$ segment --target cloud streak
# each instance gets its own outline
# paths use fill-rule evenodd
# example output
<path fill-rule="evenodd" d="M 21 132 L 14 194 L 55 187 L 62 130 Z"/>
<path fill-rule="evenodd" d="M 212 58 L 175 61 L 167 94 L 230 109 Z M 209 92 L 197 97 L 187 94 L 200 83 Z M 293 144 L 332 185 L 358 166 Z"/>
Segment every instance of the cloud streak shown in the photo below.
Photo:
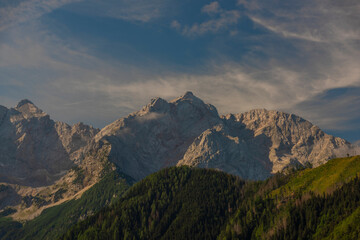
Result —
<path fill-rule="evenodd" d="M 9 27 L 28 22 L 34 20 L 59 8 L 64 8 L 70 11 L 80 12 L 95 16 L 103 16 L 131 21 L 147 22 L 160 17 L 165 13 L 164 8 L 169 4 L 167 0 L 105 0 L 103 1 L 91 0 L 21 0 L 16 4 L 0 5 L 0 31 L 10 28 Z"/>
<path fill-rule="evenodd" d="M 18 5 L 12 6 L 14 5 L 7 6 L 0 8 L 0 32 L 14 25 L 24 23 L 40 17 L 45 14 L 49 13 L 58 8 L 70 3 L 82 1 L 83 0 L 21 0 Z"/>
<path fill-rule="evenodd" d="M 360 23 L 359 10 L 360 12 L 360 3 L 355 0 L 350 0 L 339 2 L 328 0 L 320 0 L 314 1 L 308 0 L 300 1 L 292 0 L 284 2 L 282 1 L 277 2 L 261 0 L 239 0 L 238 4 L 246 8 L 247 15 L 256 23 L 264 27 L 273 32 L 280 34 L 284 37 L 311 41 L 316 42 L 340 42 L 358 40 L 360 39 L 360 29 L 357 27 Z"/>
<path fill-rule="evenodd" d="M 227 29 L 231 26 L 237 23 L 240 17 L 240 15 L 238 11 L 235 10 L 231 11 L 226 11 L 222 12 L 218 18 L 213 19 L 200 23 L 196 23 L 191 26 L 184 26 L 181 33 L 187 36 L 193 36 L 202 35 L 208 33 L 216 33 L 222 30 L 226 30 Z"/>
<path fill-rule="evenodd" d="M 123 63 L 104 60 L 92 54 L 90 50 L 79 46 L 72 47 L 45 30 L 40 31 L 37 27 L 27 33 L 22 29 L 15 31 L 9 43 L 0 45 L 0 70 L 17 69 L 16 74 L 12 73 L 12 78 L 2 78 L 1 84 L 15 84 L 21 88 L 26 88 L 35 96 L 28 96 L 56 119 L 72 123 L 85 119 L 99 127 L 131 112 L 138 110 L 152 98 L 158 96 L 169 100 L 183 94 L 189 89 L 207 102 L 214 104 L 222 114 L 241 112 L 255 108 L 282 109 L 292 112 L 296 111 L 310 120 L 315 120 L 322 127 L 331 127 L 344 120 L 328 113 L 323 113 L 319 115 L 305 113 L 313 113 L 317 111 L 298 104 L 315 97 L 328 89 L 349 85 L 355 85 L 359 83 L 357 70 L 349 75 L 350 65 L 346 61 L 344 64 L 349 67 L 340 66 L 340 70 L 336 69 L 328 75 L 317 75 L 311 72 L 292 69 L 278 61 L 268 62 L 264 60 L 250 67 L 237 62 L 228 61 L 224 62 L 210 61 L 206 64 L 207 73 L 200 74 L 175 72 L 168 70 L 161 74 Z M 332 105 L 342 109 L 348 102 L 343 105 Z M 324 106 L 325 102 L 319 102 L 318 107 Z M 17 101 L 25 96 L 18 96 Z M 325 114 L 329 120 L 325 122 Z M 332 80 L 328 76 L 335 76 Z M 251 58 L 246 60 L 252 62 Z M 322 115 L 324 120 L 320 121 Z M 27 37 L 23 37 L 24 32 Z"/>
<path fill-rule="evenodd" d="M 227 30 L 231 27 L 237 24 L 241 16 L 239 10 L 227 10 L 223 9 L 217 1 L 215 1 L 202 7 L 201 12 L 207 14 L 211 19 L 204 21 L 200 23 L 195 23 L 191 25 L 187 25 L 183 26 L 176 20 L 171 23 L 171 26 L 179 31 L 184 35 L 190 37 L 194 37 L 202 35 L 209 33 L 217 33 L 222 31 Z"/>
<path fill-rule="evenodd" d="M 95 0 L 87 0 L 77 4 L 73 4 L 68 10 L 87 14 L 95 16 L 103 16 L 111 18 L 120 19 L 127 21 L 148 22 L 159 18 L 167 14 L 166 8 L 171 7 L 170 0 L 105 0 L 101 1 Z"/>
<path fill-rule="evenodd" d="M 203 6 L 203 9 L 202 7 L 201 12 L 206 13 L 210 15 L 218 13 L 222 11 L 222 10 L 219 3 L 216 1 L 214 2 L 213 2 L 207 5 Z"/>

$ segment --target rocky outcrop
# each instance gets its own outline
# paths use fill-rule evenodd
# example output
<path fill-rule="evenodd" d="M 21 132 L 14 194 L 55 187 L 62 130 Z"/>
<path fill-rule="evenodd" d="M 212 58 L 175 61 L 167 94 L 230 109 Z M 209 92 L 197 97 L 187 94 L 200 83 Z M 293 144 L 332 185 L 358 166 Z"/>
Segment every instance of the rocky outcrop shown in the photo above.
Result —
<path fill-rule="evenodd" d="M 98 130 L 92 128 L 81 124 L 75 125 L 72 127 L 62 123 L 57 123 L 50 119 L 49 115 L 38 108 L 29 100 L 21 100 L 15 108 L 8 109 L 4 107 L 0 106 L 0 182 L 12 183 L 29 186 L 42 186 L 51 184 L 65 174 L 74 164 L 75 159 L 78 159 L 80 149 L 88 144 Z"/>
<path fill-rule="evenodd" d="M 220 118 L 214 106 L 205 103 L 190 92 L 183 96 L 170 102 L 160 98 L 151 99 L 153 100 L 141 110 L 132 114 L 125 118 L 120 119 L 102 129 L 95 137 L 95 141 L 107 141 L 111 146 L 111 150 L 109 158 L 121 171 L 137 180 L 141 179 L 150 174 L 164 167 L 176 165 L 183 156 L 194 139 L 204 131 L 221 122 Z"/>
<path fill-rule="evenodd" d="M 78 165 L 83 157 L 84 150 L 93 139 L 95 135 L 100 131 L 92 127 L 93 126 L 86 125 L 81 122 L 71 126 L 65 123 L 61 122 L 56 122 L 55 127 L 58 134 L 60 140 L 65 150 L 69 155 L 70 159 Z"/>
<path fill-rule="evenodd" d="M 234 115 L 234 121 L 244 124 L 245 128 L 253 132 L 255 138 L 262 135 L 269 139 L 268 157 L 273 166 L 272 173 L 280 171 L 285 167 L 293 162 L 298 162 L 302 164 L 309 162 L 316 167 L 330 159 L 336 157 L 336 150 L 341 149 L 346 149 L 351 148 L 351 144 L 343 139 L 326 134 L 321 129 L 309 122 L 295 115 L 276 111 L 270 111 L 262 109 L 260 110 L 255 110 L 245 113 Z M 258 149 L 262 147 L 262 143 L 257 143 Z M 232 115 L 228 115 L 224 119 L 231 119 Z"/>
<path fill-rule="evenodd" d="M 336 156 L 336 149 L 347 149 L 352 146 L 345 140 L 328 135 L 309 122 L 295 115 L 275 111 L 255 110 L 245 113 L 219 116 L 215 107 L 205 103 L 188 91 L 184 96 L 168 102 L 160 98 L 155 98 L 140 111 L 118 120 L 101 130 L 95 137 L 95 141 L 107 141 L 111 146 L 109 158 L 121 171 L 138 180 L 166 166 L 181 165 L 187 165 L 199 167 L 216 168 L 249 179 L 263 179 L 291 165 L 303 165 L 310 162 L 313 166 L 317 166 Z"/>
<path fill-rule="evenodd" d="M 116 169 L 133 178 L 139 180 L 167 166 L 184 165 L 207 168 L 215 168 L 248 179 L 263 179 L 292 165 L 306 165 L 309 161 L 314 167 L 324 163 L 329 159 L 336 157 L 338 153 L 346 153 L 352 146 L 342 139 L 328 135 L 309 122 L 295 115 L 262 109 L 254 110 L 244 113 L 220 116 L 214 106 L 205 103 L 190 92 L 186 94 L 169 102 L 160 98 L 155 98 L 139 111 L 117 120 L 100 131 L 82 123 L 71 126 L 65 123 L 52 121 L 49 116 L 28 100 L 23 100 L 14 108 L 0 107 L 0 182 L 4 182 L 0 196 L 0 209 L 11 205 L 18 211 L 12 215 L 15 219 L 26 220 L 39 215 L 43 209 L 76 197 L 97 182 L 107 173 Z"/>
<path fill-rule="evenodd" d="M 178 165 L 187 165 L 201 167 L 216 168 L 249 179 L 264 179 L 277 172 L 281 171 L 285 168 L 294 165 L 305 165 L 308 163 L 315 167 L 336 156 L 337 150 L 342 149 L 350 149 L 352 145 L 343 139 L 328 135 L 309 122 L 295 115 L 276 111 L 270 111 L 263 109 L 259 109 L 240 114 L 221 116 L 224 122 L 220 125 L 215 126 L 201 134 L 191 145 Z"/>

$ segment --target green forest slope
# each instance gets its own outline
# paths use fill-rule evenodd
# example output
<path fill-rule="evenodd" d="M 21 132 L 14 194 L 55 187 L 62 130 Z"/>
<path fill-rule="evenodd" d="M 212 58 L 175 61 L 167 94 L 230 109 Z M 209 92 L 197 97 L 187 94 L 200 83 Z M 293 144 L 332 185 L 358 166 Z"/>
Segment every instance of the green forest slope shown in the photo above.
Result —
<path fill-rule="evenodd" d="M 326 192 L 330 192 L 340 186 L 344 183 L 354 178 L 355 176 L 360 174 L 360 156 L 355 156 L 353 157 L 343 158 L 339 158 L 330 160 L 325 164 L 313 169 L 306 169 L 302 171 L 297 172 L 291 179 L 289 183 L 280 188 L 277 189 L 271 194 L 276 195 L 280 194 L 288 196 L 292 194 L 310 192 L 314 192 L 320 194 Z"/>
<path fill-rule="evenodd" d="M 335 159 L 318 168 L 301 170 L 286 175 L 278 174 L 265 181 L 257 182 L 245 182 L 236 177 L 218 171 L 185 167 L 165 169 L 148 177 L 136 184 L 115 204 L 102 210 L 95 215 L 72 227 L 61 239 L 352 239 L 359 234 L 359 227 L 360 181 L 358 176 L 360 172 L 360 158 L 356 157 Z"/>
<path fill-rule="evenodd" d="M 82 197 L 45 210 L 40 216 L 24 224 L 13 221 L 5 216 L 0 216 L 0 239 L 154 239 L 313 239 L 357 239 L 360 234 L 360 156 L 334 159 L 317 168 L 289 171 L 285 174 L 277 174 L 264 181 L 244 181 L 237 177 L 216 170 L 181 167 L 167 168 L 149 176 L 131 187 L 133 181 L 124 175 L 114 172 L 110 173 L 90 189 L 84 193 Z"/>
<path fill-rule="evenodd" d="M 129 187 L 134 182 L 130 178 L 122 174 L 115 172 L 111 172 L 98 183 L 84 193 L 80 199 L 71 200 L 57 206 L 46 209 L 40 216 L 28 222 L 23 225 L 17 222 L 12 221 L 8 218 L 4 217 L 0 218 L 0 239 L 8 240 L 13 239 L 47 239 L 52 240 L 57 238 L 64 234 L 69 228 L 80 220 L 99 211 L 102 208 L 107 205 L 111 204 L 121 196 Z"/>

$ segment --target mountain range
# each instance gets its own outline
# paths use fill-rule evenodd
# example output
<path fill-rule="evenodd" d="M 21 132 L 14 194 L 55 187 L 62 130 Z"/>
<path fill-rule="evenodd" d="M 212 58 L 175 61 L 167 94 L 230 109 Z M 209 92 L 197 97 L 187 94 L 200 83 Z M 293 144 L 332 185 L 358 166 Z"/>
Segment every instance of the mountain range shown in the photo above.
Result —
<path fill-rule="evenodd" d="M 53 239 L 59 237 L 79 221 L 93 215 L 104 207 L 116 203 L 122 195 L 129 196 L 127 190 L 135 181 L 147 185 L 141 189 L 149 192 L 158 190 L 147 190 L 148 176 L 162 169 L 177 166 L 174 171 L 188 171 L 194 168 L 214 169 L 232 175 L 221 175 L 233 183 L 225 186 L 220 185 L 218 191 L 230 191 L 223 200 L 228 202 L 243 191 L 241 185 L 260 180 L 265 183 L 281 172 L 291 174 L 298 169 L 323 166 L 331 159 L 352 153 L 354 147 L 346 140 L 326 134 L 321 129 L 302 118 L 293 114 L 263 109 L 252 110 L 244 113 L 220 115 L 213 105 L 205 103 L 189 91 L 182 96 L 170 101 L 159 98 L 154 98 L 140 110 L 117 120 L 102 129 L 97 129 L 82 123 L 71 126 L 65 123 L 52 120 L 49 116 L 29 100 L 22 100 L 13 108 L 0 107 L 0 228 L 0 239 Z M 357 175 L 358 159 L 356 157 L 354 167 L 340 175 L 348 178 L 335 178 L 325 187 L 320 188 L 322 192 L 342 185 Z M 193 180 L 192 184 L 199 185 L 204 191 L 208 182 L 201 175 L 212 177 L 216 173 L 196 172 L 202 180 Z M 282 201 L 287 201 L 288 196 L 280 185 L 295 179 L 285 175 L 283 181 L 272 188 L 275 192 L 281 190 Z M 232 226 L 230 233 L 220 229 L 214 230 L 216 234 L 238 234 L 237 226 Z M 224 224 L 233 224 L 228 219 L 236 217 L 230 212 L 222 220 Z M 169 189 L 163 189 L 158 194 L 168 194 Z M 157 213 L 150 213 L 153 223 Z M 233 202 L 234 206 L 229 208 L 238 208 L 239 202 Z M 305 186 L 305 180 L 301 180 L 301 186 Z M 147 237 L 154 237 L 149 231 Z M 192 168 L 180 168 L 187 165 Z M 138 237 L 139 232 L 132 232 Z M 331 168 L 332 173 L 338 171 Z M 178 181 L 176 177 L 170 181 Z M 209 198 L 217 198 L 214 194 Z"/>
<path fill-rule="evenodd" d="M 301 166 L 309 164 L 315 167 L 320 165 L 342 153 L 351 151 L 352 145 L 343 139 L 326 134 L 316 126 L 296 115 L 262 109 L 253 110 L 243 113 L 220 116 L 213 105 L 205 103 L 189 91 L 182 96 L 169 102 L 161 98 L 155 98 L 140 110 L 117 120 L 100 130 L 81 123 L 70 126 L 65 123 L 54 121 L 44 112 L 28 100 L 21 100 L 15 108 L 0 107 L 0 181 L 8 187 L 0 196 L 2 209 L 8 205 L 17 206 L 19 212 L 27 211 L 31 219 L 39 213 L 38 209 L 48 205 L 55 204 L 62 199 L 70 198 L 99 181 L 106 172 L 116 169 L 137 181 L 165 167 L 186 165 L 196 167 L 218 169 L 245 179 L 262 180 L 290 166 Z"/>

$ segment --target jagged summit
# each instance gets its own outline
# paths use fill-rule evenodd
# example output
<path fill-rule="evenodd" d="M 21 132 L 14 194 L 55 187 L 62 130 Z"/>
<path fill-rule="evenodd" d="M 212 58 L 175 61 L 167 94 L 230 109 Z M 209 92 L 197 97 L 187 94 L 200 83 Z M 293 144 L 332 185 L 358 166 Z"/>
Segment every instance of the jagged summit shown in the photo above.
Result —
<path fill-rule="evenodd" d="M 142 110 L 129 115 L 128 117 L 117 120 L 100 131 L 95 138 L 96 141 L 106 140 L 112 147 L 109 159 L 125 173 L 138 180 L 164 167 L 174 165 L 186 165 L 215 168 L 250 179 L 263 179 L 291 164 L 295 160 L 302 164 L 309 160 L 315 166 L 323 163 L 335 156 L 333 149 L 346 148 L 350 145 L 344 140 L 327 135 L 309 122 L 295 115 L 273 110 L 257 109 L 248 112 L 228 115 L 220 117 L 215 107 L 206 103 L 189 91 L 182 96 L 170 101 L 159 98 L 154 98 Z"/>
<path fill-rule="evenodd" d="M 170 109 L 169 104 L 167 101 L 159 97 L 151 99 L 150 103 L 143 107 L 142 112 L 146 113 L 151 112 L 166 112 Z"/>
<path fill-rule="evenodd" d="M 7 125 L 12 124 L 16 125 L 27 124 L 21 128 L 25 135 L 14 136 L 14 141 L 22 142 L 27 141 L 23 146 L 35 145 L 34 138 L 41 138 L 38 142 L 44 141 L 43 146 L 49 148 L 53 146 L 45 146 L 48 142 L 44 136 L 51 130 L 55 142 L 60 139 L 61 143 L 52 148 L 65 150 L 64 156 L 69 155 L 73 161 L 81 161 L 76 156 L 83 156 L 77 150 L 81 148 L 88 149 L 93 147 L 92 152 L 96 153 L 103 143 L 111 145 L 109 156 L 109 160 L 125 173 L 138 180 L 166 166 L 179 165 L 186 165 L 216 168 L 250 179 L 263 179 L 276 172 L 281 170 L 296 160 L 302 164 L 309 160 L 315 166 L 323 163 L 335 156 L 335 150 L 342 148 L 347 149 L 350 145 L 345 140 L 328 135 L 309 122 L 295 115 L 272 110 L 256 109 L 243 113 L 226 115 L 220 117 L 215 107 L 206 103 L 189 91 L 183 95 L 170 101 L 158 97 L 153 99 L 139 111 L 135 112 L 124 118 L 120 118 L 99 131 L 90 127 L 77 124 L 72 127 L 66 124 L 55 123 L 29 100 L 22 100 L 13 111 L 8 114 L 5 108 L 0 117 L 6 114 L 10 117 Z M 35 132 L 30 136 L 26 131 L 27 127 L 31 129 L 41 129 L 42 134 Z M 95 143 L 89 147 L 85 146 L 91 141 Z M 38 159 L 41 155 L 32 157 Z M 44 158 L 44 162 L 49 160 Z"/>
<path fill-rule="evenodd" d="M 20 101 L 14 109 L 20 112 L 21 112 L 22 116 L 26 118 L 37 117 L 43 117 L 47 115 L 47 114 L 40 109 L 29 100 L 28 99 L 24 99 Z"/>
<path fill-rule="evenodd" d="M 195 114 L 205 115 L 209 114 L 214 116 L 218 118 L 218 113 L 216 109 L 213 105 L 205 103 L 204 101 L 194 95 L 192 92 L 188 91 L 184 95 L 169 101 L 167 101 L 160 97 L 152 98 L 150 102 L 141 109 L 140 111 L 130 114 L 130 116 L 142 116 L 146 115 L 150 113 L 161 113 L 159 114 L 167 113 L 171 110 L 173 114 L 177 114 L 181 117 L 191 116 Z"/>
<path fill-rule="evenodd" d="M 36 106 L 31 101 L 27 99 L 25 99 L 21 100 L 17 105 L 16 108 L 19 108 L 23 106 L 23 105 L 30 104 Z"/>
<path fill-rule="evenodd" d="M 190 99 L 195 97 L 193 93 L 191 91 L 187 91 L 183 96 L 183 98 L 190 98 Z"/>
<path fill-rule="evenodd" d="M 60 177 L 73 166 L 73 161 L 77 160 L 78 152 L 90 142 L 98 130 L 86 125 L 82 123 L 77 124 L 72 127 L 64 123 L 53 121 L 48 114 L 44 112 L 27 99 L 23 99 L 15 107 L 8 109 L 0 106 L 0 181 L 33 186 L 44 186 L 52 183 Z"/>
<path fill-rule="evenodd" d="M 175 103 L 181 101 L 186 101 L 199 102 L 204 103 L 201 99 L 194 95 L 191 91 L 188 91 L 183 95 L 170 101 L 171 103 Z"/>
<path fill-rule="evenodd" d="M 276 110 L 258 109 L 254 109 L 247 112 L 235 114 L 229 114 L 224 117 L 228 119 L 229 119 L 233 116 L 236 120 L 236 121 L 241 122 L 245 121 L 249 123 L 251 122 L 258 123 L 272 122 L 276 122 L 281 125 L 288 123 L 302 123 L 306 122 L 307 126 L 312 128 L 313 124 L 302 118 L 294 114 L 287 113 L 278 111 Z"/>

